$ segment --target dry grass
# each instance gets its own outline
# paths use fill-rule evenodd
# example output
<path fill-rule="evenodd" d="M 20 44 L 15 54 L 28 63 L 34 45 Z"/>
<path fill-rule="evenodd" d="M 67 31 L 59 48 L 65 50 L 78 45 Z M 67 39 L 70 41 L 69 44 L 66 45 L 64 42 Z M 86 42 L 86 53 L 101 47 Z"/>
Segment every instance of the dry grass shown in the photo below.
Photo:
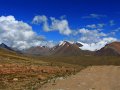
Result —
<path fill-rule="evenodd" d="M 30 56 L 27 56 L 15 53 L 16 52 L 9 52 L 4 50 L 0 50 L 0 90 L 35 90 L 40 87 L 44 84 L 46 83 L 53 78 L 60 77 L 62 76 L 63 77 L 73 74 L 74 74 L 83 68 L 84 67 L 81 67 L 74 65 L 63 63 L 59 63 L 45 60 L 45 59 L 48 59 L 43 57 L 41 58 L 34 58 Z"/>
<path fill-rule="evenodd" d="M 60 62 L 72 64 L 82 66 L 91 66 L 96 65 L 94 66 L 99 65 L 114 65 L 119 66 L 120 64 L 120 56 L 77 56 L 63 57 L 57 57 L 51 56 L 53 57 L 39 57 L 41 60 L 46 61 L 50 61 L 54 63 L 56 62 L 59 63 Z"/>
<path fill-rule="evenodd" d="M 56 56 L 42 57 L 37 57 L 27 56 L 10 51 L 5 51 L 7 50 L 0 49 L 0 90 L 35 90 L 38 88 L 42 85 L 46 83 L 53 78 L 64 76 L 68 76 L 69 75 L 74 74 L 84 68 L 88 66 L 95 65 L 120 65 L 120 57 L 114 56 L 79 56 L 61 57 Z"/>

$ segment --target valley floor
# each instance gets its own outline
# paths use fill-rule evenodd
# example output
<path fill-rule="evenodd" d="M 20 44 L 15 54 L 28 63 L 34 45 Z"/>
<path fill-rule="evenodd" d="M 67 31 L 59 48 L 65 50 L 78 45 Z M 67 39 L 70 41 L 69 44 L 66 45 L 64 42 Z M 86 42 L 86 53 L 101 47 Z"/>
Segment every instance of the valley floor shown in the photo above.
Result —
<path fill-rule="evenodd" d="M 55 81 L 57 82 L 52 83 L 54 82 L 49 83 L 45 85 L 41 88 L 38 90 L 120 90 L 120 66 L 91 66 L 87 67 L 86 69 L 84 69 L 77 74 L 75 75 L 73 75 L 65 79 L 61 79 Z"/>

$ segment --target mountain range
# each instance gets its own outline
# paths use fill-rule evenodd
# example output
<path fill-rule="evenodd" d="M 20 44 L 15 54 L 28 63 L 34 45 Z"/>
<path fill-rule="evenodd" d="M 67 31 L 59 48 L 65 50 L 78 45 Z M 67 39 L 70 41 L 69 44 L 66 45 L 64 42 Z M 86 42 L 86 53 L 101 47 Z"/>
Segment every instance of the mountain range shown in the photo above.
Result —
<path fill-rule="evenodd" d="M 0 48 L 3 49 L 4 49 L 12 51 L 14 50 L 5 44 L 3 42 L 1 45 L 0 43 Z"/>
<path fill-rule="evenodd" d="M 80 49 L 80 47 L 84 46 L 80 43 L 78 42 L 75 43 L 66 41 L 62 41 L 62 42 L 55 46 L 51 48 L 50 48 L 46 46 L 40 46 L 32 47 L 28 49 L 21 51 L 19 52 L 22 52 L 22 54 L 26 54 L 38 56 L 55 56 L 53 55 L 58 56 L 78 56 L 83 55 L 87 56 L 91 55 L 102 56 L 111 56 L 109 55 L 115 56 L 119 56 L 120 54 L 120 42 L 113 42 L 109 44 L 107 44 L 102 48 L 100 50 L 94 51 L 89 51 Z M 18 51 L 14 51 L 12 48 L 7 46 L 7 45 L 3 43 L 1 44 L 0 45 L 0 49 L 4 49 L 10 51 L 18 52 Z"/>
<path fill-rule="evenodd" d="M 111 43 L 106 45 L 102 48 L 94 53 L 97 55 L 98 55 L 102 56 L 100 55 L 104 56 L 102 55 L 107 56 L 112 56 L 110 55 L 115 56 L 119 56 L 120 54 L 120 42 L 113 42 Z"/>

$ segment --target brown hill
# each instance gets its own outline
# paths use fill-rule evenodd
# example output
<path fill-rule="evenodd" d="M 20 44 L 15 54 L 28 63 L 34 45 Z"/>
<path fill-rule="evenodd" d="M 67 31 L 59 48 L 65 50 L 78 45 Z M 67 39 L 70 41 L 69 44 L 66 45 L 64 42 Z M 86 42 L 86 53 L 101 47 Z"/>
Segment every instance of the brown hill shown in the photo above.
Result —
<path fill-rule="evenodd" d="M 79 43 L 72 43 L 65 41 L 63 41 L 63 42 L 56 46 L 52 48 L 53 52 L 53 55 L 62 56 L 76 56 L 83 55 L 84 54 L 85 56 L 85 52 L 87 55 L 87 51 L 84 51 L 79 48 L 80 47 L 83 45 Z"/>
<path fill-rule="evenodd" d="M 45 55 L 50 55 L 50 48 L 43 46 L 38 46 L 36 47 L 32 47 L 26 50 L 24 50 L 24 53 L 34 55 L 44 56 Z"/>
<path fill-rule="evenodd" d="M 24 53 L 32 55 L 43 56 L 48 56 L 52 55 L 55 56 L 53 55 L 60 56 L 77 56 L 82 55 L 86 56 L 89 55 L 93 55 L 93 52 L 85 50 L 81 50 L 80 47 L 84 46 L 82 44 L 77 42 L 75 43 L 66 41 L 62 41 L 61 43 L 57 45 L 52 48 L 50 48 L 43 46 L 32 47 L 28 49 L 23 51 Z"/>
<path fill-rule="evenodd" d="M 97 51 L 96 50 L 96 55 L 101 55 L 112 56 L 110 55 L 115 56 L 119 56 L 120 54 L 120 42 L 112 42 L 112 43 L 105 45 L 106 46 L 101 49 Z"/>
<path fill-rule="evenodd" d="M 2 43 L 1 45 L 0 43 L 0 48 L 2 49 L 11 50 L 9 51 L 14 51 L 14 50 L 6 45 L 7 44 Z"/>

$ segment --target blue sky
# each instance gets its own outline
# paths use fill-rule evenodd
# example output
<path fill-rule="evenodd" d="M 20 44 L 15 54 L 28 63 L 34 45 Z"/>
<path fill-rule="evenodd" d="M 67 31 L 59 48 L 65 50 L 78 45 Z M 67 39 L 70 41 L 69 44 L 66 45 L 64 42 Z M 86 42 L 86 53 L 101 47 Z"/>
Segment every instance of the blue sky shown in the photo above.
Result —
<path fill-rule="evenodd" d="M 19 21 L 23 21 L 25 23 L 29 24 L 32 28 L 33 32 L 36 32 L 38 35 L 46 37 L 44 38 L 49 41 L 52 40 L 55 42 L 58 42 L 62 40 L 70 40 L 81 41 L 87 43 L 92 42 L 90 43 L 95 43 L 98 41 L 92 39 L 94 39 L 96 37 L 101 39 L 102 40 L 105 38 L 114 38 L 118 40 L 120 39 L 120 33 L 119 35 L 120 30 L 119 29 L 120 25 L 119 20 L 120 22 L 120 1 L 118 0 L 0 0 L 0 16 L 10 16 L 8 15 L 14 16 L 15 20 Z M 45 16 L 47 19 L 47 21 L 40 21 L 42 19 L 35 21 L 32 20 L 37 16 L 40 18 L 44 18 L 40 16 Z M 93 40 L 88 40 L 84 39 L 83 41 L 83 37 L 84 38 L 90 39 L 88 38 L 93 36 L 92 35 L 91 35 L 88 31 L 93 32 L 94 35 L 93 38 L 90 38 Z M 45 22 L 47 22 L 48 27 L 47 25 L 48 30 L 47 31 L 44 27 L 43 29 Z M 64 26 L 59 28 L 60 23 L 61 23 L 67 26 L 64 27 Z M 68 30 L 68 28 L 71 32 L 72 33 L 65 32 L 65 30 Z M 102 33 L 107 35 L 102 35 L 100 36 L 101 32 Z M 51 19 L 52 16 L 55 19 L 53 20 Z M 54 23 L 56 25 L 52 25 L 53 21 Z M 86 33 L 82 31 L 87 31 Z M 57 24 L 55 23 L 57 20 Z M 63 29 L 63 28 L 67 28 L 67 29 Z"/>

